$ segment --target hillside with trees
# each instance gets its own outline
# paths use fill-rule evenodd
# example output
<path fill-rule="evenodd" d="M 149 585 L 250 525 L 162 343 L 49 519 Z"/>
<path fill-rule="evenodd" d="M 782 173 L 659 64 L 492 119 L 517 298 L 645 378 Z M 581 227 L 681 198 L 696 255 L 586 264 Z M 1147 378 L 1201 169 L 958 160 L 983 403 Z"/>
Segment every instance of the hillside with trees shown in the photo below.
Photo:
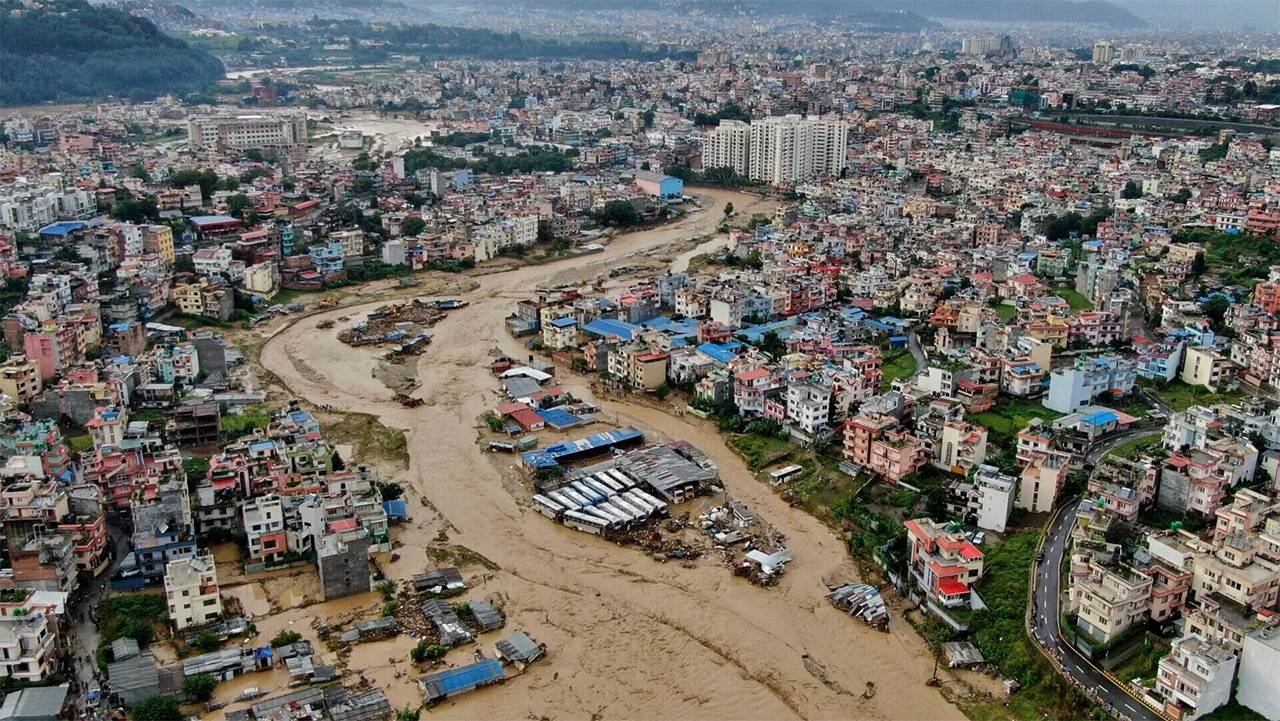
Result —
<path fill-rule="evenodd" d="M 83 100 L 111 96 L 142 100 L 170 92 L 182 94 L 202 90 L 225 75 L 223 65 L 217 58 L 178 39 L 166 36 L 150 21 L 113 8 L 92 6 L 83 0 L 49 0 L 33 7 L 16 0 L 0 0 L 0 104 L 9 105 Z"/>

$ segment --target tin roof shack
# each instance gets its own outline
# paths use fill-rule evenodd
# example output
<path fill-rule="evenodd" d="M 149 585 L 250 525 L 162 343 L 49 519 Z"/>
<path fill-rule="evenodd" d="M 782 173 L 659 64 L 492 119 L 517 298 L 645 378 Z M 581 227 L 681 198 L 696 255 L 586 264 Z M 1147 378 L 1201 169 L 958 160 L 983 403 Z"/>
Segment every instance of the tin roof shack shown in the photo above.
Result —
<path fill-rule="evenodd" d="M 132 643 L 132 647 L 122 646 L 117 650 L 118 641 L 112 645 L 114 661 L 108 665 L 107 674 L 113 692 L 124 706 L 130 707 L 160 693 L 160 677 L 155 658 L 152 654 L 140 654 L 136 643 L 131 639 L 126 639 Z"/>
<path fill-rule="evenodd" d="M 678 503 L 694 496 L 718 482 L 718 468 L 700 451 L 685 442 L 666 445 L 656 445 L 643 448 L 621 455 L 616 460 L 616 468 L 639 482 L 648 486 L 661 498 L 672 503 Z"/>
<path fill-rule="evenodd" d="M 325 601 L 370 591 L 369 549 L 370 541 L 368 532 L 361 528 L 339 533 L 331 533 L 322 537 L 317 553 L 317 566 Z"/>
<path fill-rule="evenodd" d="M 394 636 L 399 633 L 399 622 L 393 617 L 388 616 L 376 619 L 358 622 L 350 629 L 340 636 L 341 641 L 347 643 L 353 643 L 369 641 Z"/>
<path fill-rule="evenodd" d="M 70 687 L 68 683 L 57 686 L 23 688 L 9 693 L 0 704 L 0 721 L 57 721 L 61 716 L 63 709 L 66 705 Z"/>
<path fill-rule="evenodd" d="M 467 587 L 460 571 L 455 567 L 447 567 L 415 575 L 411 578 L 415 592 L 435 598 L 441 598 L 455 596 L 465 591 Z"/>
<path fill-rule="evenodd" d="M 188 678 L 196 675 L 208 673 L 221 680 L 229 680 L 241 674 L 272 668 L 273 650 L 269 645 L 258 648 L 230 648 L 188 658 L 182 661 L 183 678 Z"/>
<path fill-rule="evenodd" d="M 545 656 L 546 651 L 545 644 L 539 644 L 525 633 L 519 631 L 506 638 L 499 641 L 495 644 L 495 651 L 503 660 L 522 669 L 526 666 Z"/>
<path fill-rule="evenodd" d="M 969 642 L 948 642 L 942 644 L 942 649 L 950 668 L 964 667 L 968 668 L 978 666 L 985 663 L 985 658 L 977 647 Z"/>
<path fill-rule="evenodd" d="M 381 690 L 376 689 L 359 691 L 336 684 L 323 687 L 313 687 L 263 700 L 246 709 L 226 713 L 226 721 L 375 721 L 389 718 L 395 713 L 389 700 Z"/>
<path fill-rule="evenodd" d="M 483 600 L 470 601 L 467 605 L 470 615 L 474 620 L 474 625 L 482 632 L 492 631 L 501 628 L 505 623 L 505 617 L 502 611 L 491 603 Z"/>
<path fill-rule="evenodd" d="M 500 661 L 493 659 L 486 659 L 469 665 L 423 676 L 419 680 L 419 685 L 428 705 L 433 705 L 453 696 L 459 695 L 483 686 L 503 682 L 506 678 L 506 672 Z"/>
<path fill-rule="evenodd" d="M 425 615 L 437 629 L 440 634 L 440 645 L 450 648 L 473 640 L 473 636 L 450 603 L 438 598 L 432 598 L 422 604 L 422 609 Z"/>

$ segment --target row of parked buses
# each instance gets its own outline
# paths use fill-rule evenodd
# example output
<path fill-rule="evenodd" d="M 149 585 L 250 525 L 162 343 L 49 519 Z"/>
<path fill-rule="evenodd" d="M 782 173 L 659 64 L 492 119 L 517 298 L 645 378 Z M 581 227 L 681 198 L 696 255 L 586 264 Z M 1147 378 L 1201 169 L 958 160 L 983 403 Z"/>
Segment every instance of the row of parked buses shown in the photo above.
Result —
<path fill-rule="evenodd" d="M 653 517 L 665 517 L 668 512 L 668 504 L 640 488 L 631 478 L 613 468 L 576 478 L 553 491 L 535 495 L 532 502 L 538 511 L 549 517 L 577 530 L 598 535 L 604 535 L 629 529 Z"/>

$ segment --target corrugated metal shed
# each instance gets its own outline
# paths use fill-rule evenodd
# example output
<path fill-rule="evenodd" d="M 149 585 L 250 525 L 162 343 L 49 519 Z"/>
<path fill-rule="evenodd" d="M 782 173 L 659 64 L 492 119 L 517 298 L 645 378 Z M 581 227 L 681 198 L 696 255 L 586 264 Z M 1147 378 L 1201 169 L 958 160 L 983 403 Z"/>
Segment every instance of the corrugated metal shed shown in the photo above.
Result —
<path fill-rule="evenodd" d="M 497 629 L 503 626 L 505 622 L 505 618 L 502 612 L 493 605 L 487 601 L 473 601 L 468 604 L 471 611 L 481 629 L 485 631 L 489 631 Z"/>
<path fill-rule="evenodd" d="M 495 648 L 501 657 L 510 662 L 528 664 L 542 657 L 545 653 L 545 649 L 523 632 L 516 632 L 510 636 L 497 642 Z"/>
<path fill-rule="evenodd" d="M 467 692 L 479 687 L 501 681 L 507 676 L 500 662 L 494 659 L 485 660 L 459 668 L 431 674 L 420 678 L 419 684 L 429 704 L 458 694 Z"/>

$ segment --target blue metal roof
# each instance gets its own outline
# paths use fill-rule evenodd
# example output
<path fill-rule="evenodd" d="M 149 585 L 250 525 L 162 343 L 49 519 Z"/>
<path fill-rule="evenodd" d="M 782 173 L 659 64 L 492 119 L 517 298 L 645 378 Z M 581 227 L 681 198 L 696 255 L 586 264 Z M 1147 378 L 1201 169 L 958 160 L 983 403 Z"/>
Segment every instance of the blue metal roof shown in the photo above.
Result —
<path fill-rule="evenodd" d="M 235 218 L 227 215 L 209 215 L 207 216 L 193 216 L 190 218 L 191 222 L 197 225 L 221 223 L 239 221 Z"/>
<path fill-rule="evenodd" d="M 407 517 L 407 503 L 402 499 L 387 500 L 383 502 L 383 511 L 389 518 L 398 519 L 402 519 Z"/>
<path fill-rule="evenodd" d="M 1085 417 L 1084 421 L 1092 425 L 1099 426 L 1118 420 L 1118 414 L 1110 410 L 1100 410 L 1092 413 Z"/>
<path fill-rule="evenodd" d="M 591 321 L 583 328 L 585 332 L 603 337 L 616 337 L 622 340 L 630 340 L 634 339 L 640 328 L 632 324 L 622 321 L 602 318 Z"/>
<path fill-rule="evenodd" d="M 644 438 L 643 432 L 629 427 L 599 433 L 577 440 L 564 442 L 522 455 L 522 460 L 525 464 L 540 468 L 555 467 L 559 458 L 596 449 L 605 448 L 632 440 Z"/>
<path fill-rule="evenodd" d="M 553 319 L 549 324 L 558 328 L 564 328 L 573 326 L 577 324 L 576 318 L 568 317 Z"/>
<path fill-rule="evenodd" d="M 436 685 L 443 695 L 449 695 L 473 689 L 477 686 L 495 681 L 505 677 L 505 672 L 500 661 L 493 659 L 487 659 L 459 668 L 440 672 L 426 677 L 424 681 L 429 684 Z"/>
<path fill-rule="evenodd" d="M 544 420 L 549 425 L 555 428 L 566 428 L 584 423 L 583 419 L 568 412 L 561 409 L 550 409 L 546 410 L 536 411 L 536 414 Z"/>
<path fill-rule="evenodd" d="M 53 223 L 42 228 L 38 231 L 38 235 L 65 236 L 88 225 L 87 223 L 80 221 L 62 221 Z"/>
<path fill-rule="evenodd" d="M 741 344 L 737 342 L 731 342 L 729 343 L 703 343 L 698 346 L 698 350 L 715 361 L 721 363 L 727 363 L 732 360 L 738 355 L 737 350 L 741 348 Z"/>

